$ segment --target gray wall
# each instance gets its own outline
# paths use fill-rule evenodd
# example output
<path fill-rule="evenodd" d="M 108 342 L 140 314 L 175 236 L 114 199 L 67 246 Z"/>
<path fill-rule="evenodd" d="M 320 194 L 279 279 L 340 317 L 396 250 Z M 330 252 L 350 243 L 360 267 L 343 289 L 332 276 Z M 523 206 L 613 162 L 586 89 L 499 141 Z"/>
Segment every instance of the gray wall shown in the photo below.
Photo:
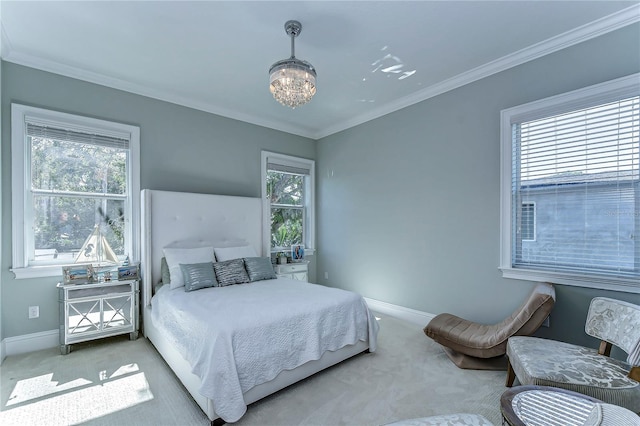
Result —
<path fill-rule="evenodd" d="M 11 263 L 11 221 L 6 219 L 11 217 L 10 111 L 10 104 L 13 102 L 136 125 L 141 128 L 141 188 L 261 197 L 260 153 L 263 149 L 311 159 L 315 159 L 315 141 L 308 139 L 113 89 L 9 63 L 2 62 L 2 250 L 1 289 L 3 338 L 57 329 L 58 325 L 57 293 L 55 288 L 58 278 L 16 280 L 9 270 Z M 40 305 L 40 318 L 28 320 L 29 305 Z M 313 256 L 309 275 L 315 280 Z"/>
<path fill-rule="evenodd" d="M 317 148 L 319 248 L 317 274 L 320 283 L 357 291 L 367 297 L 435 314 L 449 312 L 483 323 L 497 322 L 512 312 L 523 300 L 534 284 L 529 282 L 503 279 L 499 270 L 500 110 L 634 73 L 640 72 L 640 28 L 636 24 L 489 77 L 364 124 L 321 139 Z M 552 315 L 550 328 L 541 330 L 539 334 L 584 344 L 592 341 L 583 332 L 588 304 L 592 297 L 602 295 L 640 303 L 640 295 L 557 286 L 557 303 Z"/>

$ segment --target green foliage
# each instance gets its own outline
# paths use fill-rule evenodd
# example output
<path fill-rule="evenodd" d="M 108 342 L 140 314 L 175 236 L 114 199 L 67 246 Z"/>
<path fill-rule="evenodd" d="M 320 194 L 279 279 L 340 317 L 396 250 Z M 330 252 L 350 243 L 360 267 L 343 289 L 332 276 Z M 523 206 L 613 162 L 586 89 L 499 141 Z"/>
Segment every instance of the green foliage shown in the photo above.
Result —
<path fill-rule="evenodd" d="M 32 162 L 31 185 L 36 192 L 33 197 L 35 249 L 55 249 L 59 252 L 73 252 L 78 250 L 97 225 L 115 252 L 124 255 L 124 202 L 118 199 L 109 199 L 109 195 L 126 195 L 126 168 L 127 154 L 126 150 L 116 148 L 34 137 L 31 141 L 31 156 Z"/>
<path fill-rule="evenodd" d="M 115 194 L 126 194 L 126 151 L 122 149 L 48 139 L 31 138 L 32 152 L 32 185 L 34 189 L 98 193 Z"/>
<path fill-rule="evenodd" d="M 271 206 L 271 246 L 278 248 L 285 248 L 295 244 L 301 244 L 303 240 L 304 210 L 304 176 L 273 171 L 269 171 L 267 177 L 267 190 Z"/>
<path fill-rule="evenodd" d="M 282 224 L 279 224 L 275 231 L 276 232 L 272 234 L 272 239 L 275 247 L 284 247 L 287 243 L 289 240 L 287 235 L 288 231 L 286 226 L 282 226 Z"/>

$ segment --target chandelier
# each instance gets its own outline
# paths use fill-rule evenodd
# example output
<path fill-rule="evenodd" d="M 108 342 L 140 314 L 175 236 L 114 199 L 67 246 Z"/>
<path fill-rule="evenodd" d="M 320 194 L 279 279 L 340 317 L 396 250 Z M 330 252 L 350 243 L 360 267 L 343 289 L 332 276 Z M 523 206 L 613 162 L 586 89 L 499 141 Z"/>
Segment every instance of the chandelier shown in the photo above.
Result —
<path fill-rule="evenodd" d="M 283 105 L 293 108 L 303 105 L 309 102 L 316 92 L 316 72 L 313 66 L 308 62 L 295 58 L 295 50 L 294 39 L 300 34 L 302 27 L 299 21 L 290 20 L 285 23 L 285 31 L 291 38 L 291 57 L 278 61 L 271 66 L 269 71 L 270 77 L 270 90 L 276 100 Z"/>

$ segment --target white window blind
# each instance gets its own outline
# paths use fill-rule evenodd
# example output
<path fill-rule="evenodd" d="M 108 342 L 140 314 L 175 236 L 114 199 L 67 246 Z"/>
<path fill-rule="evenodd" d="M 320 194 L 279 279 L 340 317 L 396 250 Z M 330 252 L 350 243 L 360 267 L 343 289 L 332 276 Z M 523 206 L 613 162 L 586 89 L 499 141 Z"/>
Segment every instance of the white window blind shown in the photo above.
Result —
<path fill-rule="evenodd" d="M 297 175 L 310 175 L 310 166 L 303 164 L 297 164 L 294 162 L 289 161 L 285 163 L 268 162 L 267 167 L 268 170 Z"/>
<path fill-rule="evenodd" d="M 59 168 L 69 169 L 77 167 L 78 155 L 70 152 L 70 148 L 83 149 L 80 147 L 99 147 L 101 161 L 108 162 L 118 161 L 118 156 L 127 158 L 130 145 L 129 136 L 114 136 L 92 132 L 79 131 L 61 127 L 59 122 L 55 124 L 48 123 L 40 124 L 39 120 L 26 117 L 26 133 L 32 151 L 42 150 L 41 144 L 48 140 L 55 141 L 56 148 L 49 147 L 46 156 L 54 155 L 58 157 Z M 31 180 L 31 190 L 33 195 L 58 194 L 65 194 L 78 196 L 103 197 L 118 199 L 127 199 L 127 183 L 125 178 L 121 185 L 102 185 L 106 180 L 114 177 L 104 175 L 101 182 L 87 181 L 95 164 L 88 162 L 85 166 L 85 170 L 77 170 L 78 181 L 83 181 L 81 185 L 71 185 L 57 178 L 55 170 L 51 170 L 50 164 L 41 164 L 32 157 L 30 170 Z M 123 173 L 125 176 L 128 162 L 125 160 Z M 84 155 L 92 155 L 89 151 Z M 94 159 L 99 158 L 96 154 Z"/>
<path fill-rule="evenodd" d="M 30 118 L 26 117 L 26 136 L 48 139 L 52 139 L 64 141 L 95 145 L 112 148 L 129 149 L 129 139 L 126 137 L 121 137 L 90 133 L 54 127 L 47 125 L 38 124 L 37 122 L 29 122 Z"/>
<path fill-rule="evenodd" d="M 639 158 L 640 114 L 640 103 L 638 95 L 618 100 L 532 120 L 512 123 L 511 183 L 512 229 L 512 267 L 560 272 L 575 272 L 622 278 L 640 277 L 640 197 L 640 162 Z M 535 202 L 535 216 L 531 204 Z M 535 227 L 529 222 L 535 219 Z"/>

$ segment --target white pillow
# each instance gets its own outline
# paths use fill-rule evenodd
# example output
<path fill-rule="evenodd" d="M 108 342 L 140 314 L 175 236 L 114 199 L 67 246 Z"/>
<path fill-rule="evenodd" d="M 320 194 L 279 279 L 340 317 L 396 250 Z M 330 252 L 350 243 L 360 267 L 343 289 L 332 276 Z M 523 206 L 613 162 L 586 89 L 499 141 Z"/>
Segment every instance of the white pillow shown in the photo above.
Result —
<path fill-rule="evenodd" d="M 209 262 L 213 262 L 214 256 L 213 247 L 185 248 L 173 248 L 165 247 L 163 250 L 169 269 L 171 282 L 169 287 L 173 289 L 184 286 L 184 282 L 182 272 L 180 268 L 180 264 L 192 264 Z"/>
<path fill-rule="evenodd" d="M 250 257 L 257 257 L 255 250 L 252 246 L 248 245 L 243 246 L 233 247 L 224 247 L 214 248 L 216 260 L 219 262 L 241 258 Z"/>

